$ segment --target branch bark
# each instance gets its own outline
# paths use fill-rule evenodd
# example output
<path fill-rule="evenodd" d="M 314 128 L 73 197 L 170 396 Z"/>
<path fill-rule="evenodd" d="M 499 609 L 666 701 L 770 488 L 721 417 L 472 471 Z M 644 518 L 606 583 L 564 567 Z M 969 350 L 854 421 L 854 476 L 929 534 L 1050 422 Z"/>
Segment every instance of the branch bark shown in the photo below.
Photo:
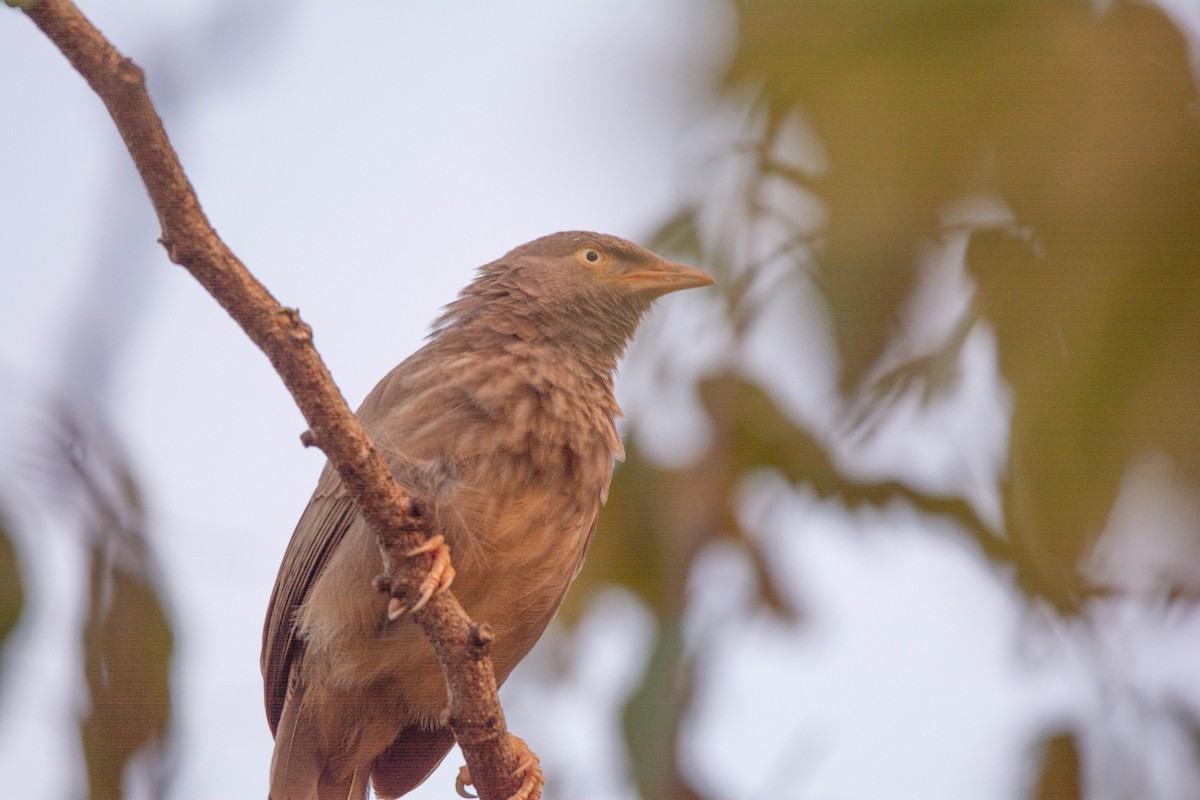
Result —
<path fill-rule="evenodd" d="M 142 70 L 113 47 L 70 0 L 5 0 L 21 9 L 66 57 L 105 104 L 132 157 L 159 218 L 162 243 L 172 261 L 186 268 L 232 317 L 267 356 L 310 425 L 303 441 L 319 446 L 336 467 L 356 505 L 378 537 L 385 570 L 398 593 L 412 597 L 430 565 L 430 555 L 408 558 L 403 554 L 421 544 L 429 533 L 411 494 L 400 486 L 352 413 L 312 343 L 312 331 L 295 310 L 281 306 L 220 239 L 205 216 L 146 91 Z M 448 722 L 460 744 L 481 799 L 504 800 L 521 788 L 520 762 L 507 733 L 489 653 L 490 632 L 472 622 L 449 590 L 431 599 L 414 617 L 437 654 L 449 690 Z"/>

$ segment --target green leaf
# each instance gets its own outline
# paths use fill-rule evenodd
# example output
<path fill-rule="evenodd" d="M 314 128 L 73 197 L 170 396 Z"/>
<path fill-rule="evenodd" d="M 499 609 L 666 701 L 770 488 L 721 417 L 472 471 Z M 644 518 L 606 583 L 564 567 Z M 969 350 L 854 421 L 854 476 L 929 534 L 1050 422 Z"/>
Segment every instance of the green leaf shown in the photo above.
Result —
<path fill-rule="evenodd" d="M 0 649 L 2 647 L 20 619 L 24 606 L 25 599 L 24 588 L 17 553 L 2 517 L 0 517 Z"/>
<path fill-rule="evenodd" d="M 1042 746 L 1041 768 L 1034 794 L 1032 800 L 1083 800 L 1079 750 L 1074 733 L 1059 733 L 1046 739 Z"/>
<path fill-rule="evenodd" d="M 106 552 L 105 541 L 96 541 L 90 552 L 90 580 L 89 603 L 83 633 L 85 676 L 91 704 L 80 723 L 91 800 L 118 800 L 124 796 L 123 778 L 126 765 L 145 746 L 162 746 L 170 717 L 169 670 L 174 641 L 169 622 L 156 589 L 144 573 L 117 562 Z"/>

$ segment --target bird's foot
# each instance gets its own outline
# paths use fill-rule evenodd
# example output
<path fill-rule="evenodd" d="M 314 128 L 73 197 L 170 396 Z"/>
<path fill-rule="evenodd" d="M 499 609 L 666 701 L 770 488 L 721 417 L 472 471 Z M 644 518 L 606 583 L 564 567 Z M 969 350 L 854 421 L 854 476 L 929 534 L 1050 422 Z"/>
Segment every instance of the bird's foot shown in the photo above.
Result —
<path fill-rule="evenodd" d="M 540 800 L 545 782 L 538 757 L 522 739 L 510 733 L 510 740 L 521 763 L 513 775 L 524 775 L 522 785 L 508 800 Z M 471 793 L 466 788 L 473 785 L 468 767 L 463 765 L 456 780 L 456 790 L 460 797 L 474 798 L 478 796 Z"/>
<path fill-rule="evenodd" d="M 456 571 L 451 562 L 451 550 L 441 533 L 431 537 L 421 545 L 405 553 L 405 557 L 413 557 L 426 553 L 432 554 L 432 563 L 426 576 L 418 588 L 419 598 L 410 606 L 406 606 L 398 597 L 392 597 L 388 602 L 387 613 L 388 621 L 393 621 L 406 613 L 418 611 L 425 606 L 434 594 L 439 594 L 450 587 L 456 575 Z"/>
<path fill-rule="evenodd" d="M 459 770 L 456 780 L 456 793 L 461 797 L 471 799 L 479 796 L 469 791 L 468 787 L 473 786 L 473 781 L 470 774 L 469 768 L 464 764 Z"/>

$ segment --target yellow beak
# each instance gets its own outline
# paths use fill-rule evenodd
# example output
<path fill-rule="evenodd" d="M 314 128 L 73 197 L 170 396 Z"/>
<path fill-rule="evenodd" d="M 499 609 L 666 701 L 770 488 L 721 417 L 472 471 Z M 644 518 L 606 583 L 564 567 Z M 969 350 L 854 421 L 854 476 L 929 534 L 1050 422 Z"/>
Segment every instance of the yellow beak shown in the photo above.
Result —
<path fill-rule="evenodd" d="M 648 267 L 620 275 L 617 280 L 634 293 L 657 296 L 684 289 L 713 285 L 715 281 L 710 275 L 700 270 L 681 264 L 661 260 Z"/>

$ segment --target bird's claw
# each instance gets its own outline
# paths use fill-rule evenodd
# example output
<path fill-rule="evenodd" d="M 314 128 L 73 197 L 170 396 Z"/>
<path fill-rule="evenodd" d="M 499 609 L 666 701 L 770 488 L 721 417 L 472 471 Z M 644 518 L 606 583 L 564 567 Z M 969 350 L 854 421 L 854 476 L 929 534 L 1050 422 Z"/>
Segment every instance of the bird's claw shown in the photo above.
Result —
<path fill-rule="evenodd" d="M 507 800 L 540 800 L 545 782 L 538 757 L 522 739 L 510 733 L 509 738 L 521 762 L 513 776 L 524 775 L 521 787 Z M 465 798 L 477 798 L 476 794 L 470 793 L 467 788 L 473 784 L 468 766 L 462 766 L 459 771 L 456 781 L 456 791 L 459 796 Z"/>
<path fill-rule="evenodd" d="M 418 588 L 419 598 L 411 606 L 407 606 L 397 597 L 390 598 L 387 609 L 388 621 L 394 621 L 406 613 L 420 611 L 435 594 L 439 594 L 450 587 L 456 575 L 456 571 L 451 562 L 451 549 L 440 533 L 431 537 L 419 546 L 408 551 L 403 555 L 413 557 L 429 552 L 433 556 L 430 569 Z"/>
<path fill-rule="evenodd" d="M 469 799 L 478 797 L 478 795 L 469 791 L 468 787 L 473 785 L 468 767 L 464 765 L 459 770 L 456 779 L 456 792 L 460 797 Z"/>
<path fill-rule="evenodd" d="M 435 551 L 444 544 L 444 536 L 440 534 L 435 534 L 427 539 L 421 544 L 405 552 L 404 556 L 409 558 L 414 557 L 423 553 L 429 553 Z"/>

